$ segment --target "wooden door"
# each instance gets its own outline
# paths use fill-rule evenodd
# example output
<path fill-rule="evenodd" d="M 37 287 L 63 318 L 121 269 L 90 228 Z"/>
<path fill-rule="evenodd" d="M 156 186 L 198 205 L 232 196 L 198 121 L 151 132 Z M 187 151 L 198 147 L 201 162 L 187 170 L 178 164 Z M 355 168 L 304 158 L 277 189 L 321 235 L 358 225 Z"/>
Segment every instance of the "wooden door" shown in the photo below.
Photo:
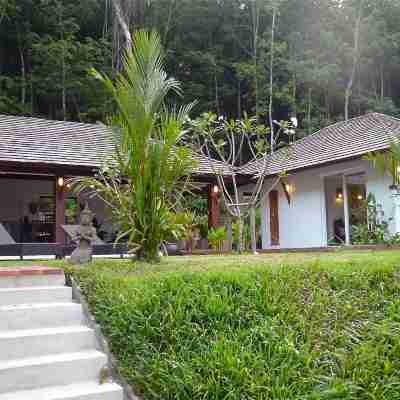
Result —
<path fill-rule="evenodd" d="M 271 246 L 278 246 L 280 241 L 279 232 L 279 192 L 275 190 L 269 193 L 269 198 L 270 220 Z"/>

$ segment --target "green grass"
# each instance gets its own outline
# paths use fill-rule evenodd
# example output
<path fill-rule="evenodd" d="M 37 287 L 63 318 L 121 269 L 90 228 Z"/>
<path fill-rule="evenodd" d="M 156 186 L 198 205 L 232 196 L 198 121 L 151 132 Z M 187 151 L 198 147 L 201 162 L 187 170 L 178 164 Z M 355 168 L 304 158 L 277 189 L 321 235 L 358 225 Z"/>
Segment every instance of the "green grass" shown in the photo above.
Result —
<path fill-rule="evenodd" d="M 133 264 L 128 261 L 105 260 L 97 261 L 89 268 L 76 268 L 69 270 L 80 281 L 95 315 L 109 339 L 121 372 L 144 399 L 340 399 L 400 399 L 400 251 L 381 252 L 351 252 L 316 254 L 282 254 L 255 256 L 219 256 L 168 258 L 160 265 Z"/>

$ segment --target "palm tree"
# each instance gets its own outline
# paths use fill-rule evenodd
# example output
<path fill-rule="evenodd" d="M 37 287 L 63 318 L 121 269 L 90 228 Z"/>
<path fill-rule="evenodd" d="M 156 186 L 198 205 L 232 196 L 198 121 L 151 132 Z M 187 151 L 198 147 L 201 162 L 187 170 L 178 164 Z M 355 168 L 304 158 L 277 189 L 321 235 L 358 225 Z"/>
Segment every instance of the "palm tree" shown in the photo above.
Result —
<path fill-rule="evenodd" d="M 116 144 L 114 156 L 104 166 L 97 177 L 78 179 L 78 190 L 91 188 L 93 195 L 103 199 L 110 207 L 121 232 L 116 241 L 126 239 L 130 248 L 140 258 L 152 262 L 159 260 L 160 245 L 175 232 L 171 215 L 182 196 L 189 188 L 189 181 L 195 165 L 191 151 L 180 144 L 183 133 L 183 125 L 193 104 L 180 107 L 167 108 L 166 99 L 169 93 L 181 95 L 181 89 L 178 81 L 167 76 L 164 67 L 164 59 L 160 36 L 155 32 L 137 31 L 133 36 L 133 46 L 126 51 L 123 64 L 124 68 L 114 81 L 110 78 L 94 71 L 95 76 L 101 80 L 112 96 L 116 105 L 116 111 L 109 121 L 109 126 Z"/>

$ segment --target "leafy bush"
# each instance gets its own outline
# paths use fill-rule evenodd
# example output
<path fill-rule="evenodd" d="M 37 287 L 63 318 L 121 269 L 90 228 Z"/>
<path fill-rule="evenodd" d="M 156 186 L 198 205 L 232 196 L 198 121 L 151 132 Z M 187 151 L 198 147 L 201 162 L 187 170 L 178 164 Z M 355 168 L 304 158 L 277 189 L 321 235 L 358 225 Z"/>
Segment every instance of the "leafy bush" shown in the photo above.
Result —
<path fill-rule="evenodd" d="M 398 399 L 400 388 L 400 285 L 398 266 L 399 256 L 394 253 L 390 256 L 375 253 L 357 258 L 346 253 L 337 261 L 321 264 L 315 256 L 306 264 L 276 267 L 266 264 L 256 267 L 254 258 L 236 257 L 209 257 L 175 261 L 185 272 L 169 272 L 166 264 L 157 274 L 152 266 L 108 261 L 105 267 L 99 264 L 73 272 L 81 284 L 93 311 L 110 341 L 112 351 L 118 359 L 120 371 L 144 399 L 238 399 L 305 399 L 309 400 L 338 399 L 351 400 Z M 198 274 L 187 269 L 186 262 L 195 269 L 201 263 Z M 223 269 L 211 270 L 214 263 Z M 206 262 L 211 271 L 205 270 Z"/>
<path fill-rule="evenodd" d="M 366 199 L 361 206 L 358 212 L 367 216 L 367 223 L 355 225 L 352 226 L 352 242 L 355 244 L 369 244 L 373 245 L 375 244 L 396 245 L 400 243 L 400 236 L 397 234 L 391 235 L 389 231 L 389 225 L 390 219 L 386 221 L 382 206 L 377 203 L 375 196 L 371 193 L 369 193 Z"/>
<path fill-rule="evenodd" d="M 227 240 L 227 235 L 226 228 L 224 227 L 220 227 L 218 228 L 214 228 L 210 230 L 207 237 L 210 244 L 212 248 L 213 249 L 222 253 L 224 241 Z"/>

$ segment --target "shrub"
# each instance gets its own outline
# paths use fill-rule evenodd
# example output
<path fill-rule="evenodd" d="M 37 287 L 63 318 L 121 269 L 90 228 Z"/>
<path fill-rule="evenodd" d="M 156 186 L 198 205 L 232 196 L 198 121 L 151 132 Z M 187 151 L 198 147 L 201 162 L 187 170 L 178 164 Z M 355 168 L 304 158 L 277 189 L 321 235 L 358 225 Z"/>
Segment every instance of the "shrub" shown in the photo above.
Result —
<path fill-rule="evenodd" d="M 399 257 L 393 254 L 390 264 L 382 254 L 353 259 L 347 253 L 340 261 L 321 264 L 316 256 L 306 265 L 273 267 L 268 265 L 243 269 L 244 258 L 227 257 L 222 270 L 196 273 L 184 268 L 187 272 L 154 273 L 154 267 L 108 262 L 108 266 L 95 265 L 87 269 L 73 272 L 80 281 L 94 314 L 108 337 L 122 373 L 144 399 L 208 399 L 212 400 L 233 399 L 305 399 L 309 400 L 338 399 L 350 400 L 397 399 L 400 388 L 400 304 L 399 300 L 400 288 L 397 266 Z M 224 258 L 206 257 L 209 263 L 223 262 Z M 193 258 L 193 265 L 206 262 Z"/>
<path fill-rule="evenodd" d="M 217 228 L 212 228 L 209 232 L 207 237 L 211 247 L 215 250 L 222 253 L 224 241 L 227 240 L 227 235 L 226 228 L 224 227 L 221 227 Z"/>

